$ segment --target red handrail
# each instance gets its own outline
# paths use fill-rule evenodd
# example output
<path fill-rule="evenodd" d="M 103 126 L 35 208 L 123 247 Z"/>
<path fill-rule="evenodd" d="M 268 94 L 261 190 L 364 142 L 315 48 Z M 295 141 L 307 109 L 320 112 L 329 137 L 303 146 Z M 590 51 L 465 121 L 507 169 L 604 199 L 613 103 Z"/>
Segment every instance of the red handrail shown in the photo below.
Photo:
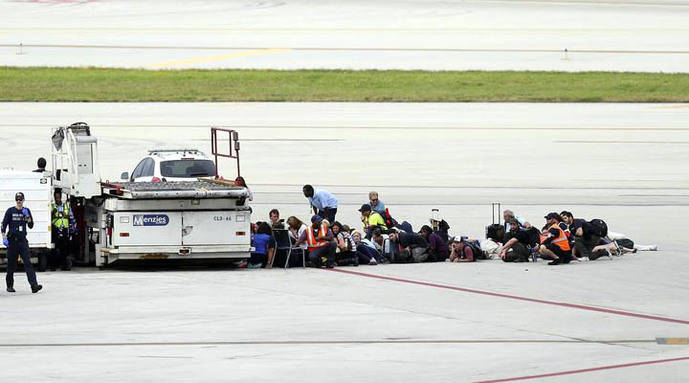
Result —
<path fill-rule="evenodd" d="M 241 177 L 239 154 L 240 146 L 238 136 L 238 132 L 232 129 L 217 127 L 211 127 L 211 150 L 215 160 L 215 175 L 217 179 L 219 177 L 218 164 L 218 158 L 221 157 L 236 159 L 237 167 L 237 177 Z M 223 132 L 227 133 L 229 151 L 227 154 L 218 152 L 218 132 Z"/>

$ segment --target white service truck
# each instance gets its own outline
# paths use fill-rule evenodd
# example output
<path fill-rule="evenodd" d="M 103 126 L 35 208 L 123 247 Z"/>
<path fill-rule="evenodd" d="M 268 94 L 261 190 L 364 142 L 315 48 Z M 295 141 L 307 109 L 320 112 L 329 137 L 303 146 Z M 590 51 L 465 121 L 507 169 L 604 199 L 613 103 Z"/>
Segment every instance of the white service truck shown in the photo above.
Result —
<path fill-rule="evenodd" d="M 15 205 L 15 194 L 22 191 L 25 196 L 25 206 L 31 210 L 34 222 L 34 227 L 26 233 L 32 256 L 32 262 L 37 264 L 37 270 L 44 271 L 47 265 L 47 257 L 53 246 L 51 239 L 51 229 L 50 208 L 52 196 L 50 175 L 40 172 L 22 171 L 11 169 L 0 169 L 0 220 L 2 220 L 6 209 Z M 6 247 L 0 242 L 0 264 L 6 264 Z"/>
<path fill-rule="evenodd" d="M 59 188 L 69 196 L 76 220 L 79 235 L 80 251 L 74 258 L 77 263 L 87 263 L 102 267 L 124 260 L 177 259 L 245 259 L 249 257 L 251 245 L 250 234 L 251 209 L 248 205 L 249 189 L 218 177 L 199 179 L 195 181 L 169 182 L 101 182 L 98 164 L 97 139 L 91 135 L 90 128 L 86 123 L 76 123 L 69 126 L 54 129 L 52 137 L 52 182 L 54 188 Z M 239 143 L 236 131 L 211 127 L 212 150 L 217 162 L 218 157 L 230 157 L 239 162 Z M 227 134 L 229 142 L 229 154 L 218 153 L 217 134 Z"/>

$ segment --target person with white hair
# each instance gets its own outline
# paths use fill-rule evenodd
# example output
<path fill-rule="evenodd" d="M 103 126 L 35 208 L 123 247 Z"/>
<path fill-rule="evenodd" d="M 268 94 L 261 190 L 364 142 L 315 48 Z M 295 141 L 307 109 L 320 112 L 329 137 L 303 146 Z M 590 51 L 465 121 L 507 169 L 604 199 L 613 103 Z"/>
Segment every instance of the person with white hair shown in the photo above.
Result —
<path fill-rule="evenodd" d="M 506 233 L 510 232 L 511 226 L 515 224 L 525 229 L 529 229 L 532 225 L 527 221 L 520 217 L 515 215 L 515 213 L 511 210 L 506 209 L 503 213 L 505 232 Z"/>
<path fill-rule="evenodd" d="M 383 202 L 379 200 L 378 192 L 374 191 L 370 191 L 368 196 L 369 198 L 369 202 L 372 211 L 377 213 L 381 215 L 381 216 L 385 216 L 386 207 L 384 203 Z"/>

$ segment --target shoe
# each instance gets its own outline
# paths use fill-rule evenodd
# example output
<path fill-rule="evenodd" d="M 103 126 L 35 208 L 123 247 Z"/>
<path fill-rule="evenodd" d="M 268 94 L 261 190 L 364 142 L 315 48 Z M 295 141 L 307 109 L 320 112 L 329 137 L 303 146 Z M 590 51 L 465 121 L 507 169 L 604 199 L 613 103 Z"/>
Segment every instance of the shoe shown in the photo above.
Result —
<path fill-rule="evenodd" d="M 335 267 L 334 263 L 330 262 L 329 262 L 327 263 L 326 264 L 326 268 L 333 268 Z"/>
<path fill-rule="evenodd" d="M 42 289 L 42 285 L 39 284 L 31 287 L 32 293 L 36 293 Z"/>
<path fill-rule="evenodd" d="M 373 258 L 372 257 L 369 263 L 369 265 L 377 265 L 377 261 Z"/>
<path fill-rule="evenodd" d="M 555 259 L 548 263 L 548 265 L 557 265 L 561 264 L 561 260 L 559 259 Z"/>
<path fill-rule="evenodd" d="M 606 252 L 604 251 L 599 251 L 595 252 L 592 252 L 588 257 L 589 261 L 593 261 L 601 257 L 601 256 L 606 254 Z"/>
<path fill-rule="evenodd" d="M 263 265 L 259 263 L 257 264 L 253 264 L 249 263 L 246 268 L 249 269 L 260 269 L 262 266 Z"/>
<path fill-rule="evenodd" d="M 17 291 L 12 287 L 7 287 L 7 292 L 14 293 Z"/>

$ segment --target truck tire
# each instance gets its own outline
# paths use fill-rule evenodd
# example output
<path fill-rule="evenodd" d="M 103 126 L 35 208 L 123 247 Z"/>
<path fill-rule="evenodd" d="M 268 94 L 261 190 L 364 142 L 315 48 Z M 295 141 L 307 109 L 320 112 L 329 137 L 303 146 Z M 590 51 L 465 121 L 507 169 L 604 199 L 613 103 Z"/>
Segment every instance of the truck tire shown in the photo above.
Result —
<path fill-rule="evenodd" d="M 40 272 L 44 272 L 47 268 L 48 262 L 48 258 L 46 253 L 42 252 L 38 254 L 37 270 Z"/>

